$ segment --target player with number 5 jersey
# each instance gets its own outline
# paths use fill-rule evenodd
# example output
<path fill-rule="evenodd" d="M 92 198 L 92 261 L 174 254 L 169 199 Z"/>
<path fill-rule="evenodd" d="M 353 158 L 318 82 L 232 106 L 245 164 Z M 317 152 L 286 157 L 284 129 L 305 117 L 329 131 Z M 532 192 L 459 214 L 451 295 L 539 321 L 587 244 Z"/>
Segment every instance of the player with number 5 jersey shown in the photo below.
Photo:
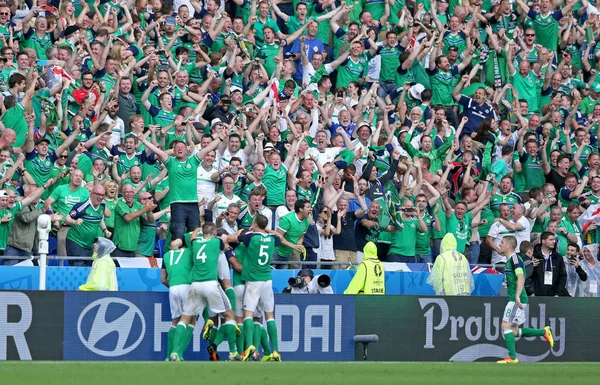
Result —
<path fill-rule="evenodd" d="M 256 214 L 250 232 L 240 236 L 239 241 L 243 243 L 246 247 L 245 257 L 242 270 L 242 278 L 245 282 L 245 290 L 243 303 L 244 315 L 243 329 L 245 341 L 247 348 L 243 355 L 243 360 L 249 360 L 257 349 L 253 344 L 254 338 L 254 314 L 259 305 L 264 311 L 267 324 L 267 332 L 272 344 L 271 360 L 276 361 L 281 360 L 278 350 L 278 340 L 277 329 L 274 317 L 274 298 L 270 265 L 275 249 L 281 242 L 278 236 L 267 233 L 268 220 L 263 214 Z"/>

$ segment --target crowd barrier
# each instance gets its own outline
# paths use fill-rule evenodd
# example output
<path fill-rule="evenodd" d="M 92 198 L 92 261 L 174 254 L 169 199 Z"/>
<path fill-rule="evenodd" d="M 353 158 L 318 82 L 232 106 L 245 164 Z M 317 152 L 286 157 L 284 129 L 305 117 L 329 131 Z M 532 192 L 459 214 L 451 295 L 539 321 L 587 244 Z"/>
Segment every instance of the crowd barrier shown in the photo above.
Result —
<path fill-rule="evenodd" d="M 429 273 L 428 271 L 386 271 L 386 294 L 417 295 L 435 295 L 432 286 L 426 283 Z M 166 292 L 167 288 L 160 282 L 160 269 L 144 268 L 117 268 L 117 277 L 120 291 L 141 291 Z M 7 290 L 39 290 L 39 268 L 34 266 L 0 266 L 0 289 Z M 79 286 L 86 282 L 90 268 L 84 267 L 64 267 L 48 266 L 46 270 L 46 290 L 77 290 Z M 498 295 L 504 276 L 500 274 L 487 274 L 488 269 L 473 267 L 479 273 L 474 274 L 475 288 L 473 295 L 482 296 L 493 296 Z M 342 294 L 347 287 L 356 272 L 352 270 L 314 270 L 315 274 L 330 274 L 332 288 L 335 294 Z M 297 275 L 299 270 L 273 270 L 273 290 L 279 294 L 288 284 L 288 279 Z M 422 269 L 428 265 L 420 264 Z"/>
<path fill-rule="evenodd" d="M 275 312 L 279 335 L 280 352 L 286 361 L 342 361 L 363 360 L 362 346 L 354 346 L 353 336 L 359 334 L 378 334 L 379 342 L 370 345 L 368 359 L 374 361 L 490 361 L 506 356 L 500 325 L 506 299 L 499 297 L 350 296 L 336 295 L 291 295 L 277 294 Z M 5 291 L 0 294 L 0 360 L 163 360 L 166 355 L 166 341 L 170 323 L 167 293 L 149 292 L 106 293 L 36 291 Z M 553 349 L 540 337 L 517 339 L 518 358 L 523 361 L 599 361 L 600 336 L 592 327 L 600 317 L 600 303 L 594 299 L 578 298 L 532 298 L 526 316 L 525 327 L 552 326 L 556 343 Z M 202 323 L 200 319 L 189 348 L 184 354 L 186 361 L 207 360 L 206 343 L 200 336 Z"/>

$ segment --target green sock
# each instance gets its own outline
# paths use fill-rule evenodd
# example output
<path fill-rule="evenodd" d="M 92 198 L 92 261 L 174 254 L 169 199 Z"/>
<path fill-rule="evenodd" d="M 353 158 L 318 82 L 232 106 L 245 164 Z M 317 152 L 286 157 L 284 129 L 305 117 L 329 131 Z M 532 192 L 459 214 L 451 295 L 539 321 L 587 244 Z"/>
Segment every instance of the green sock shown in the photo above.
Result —
<path fill-rule="evenodd" d="M 194 325 L 187 325 L 184 337 L 183 344 L 183 348 L 181 351 L 182 353 L 186 350 L 189 345 L 193 335 L 194 329 L 195 328 Z"/>
<path fill-rule="evenodd" d="M 544 336 L 545 332 L 545 330 L 543 329 L 523 328 L 522 329 L 522 335 L 525 337 L 536 336 Z"/>
<path fill-rule="evenodd" d="M 508 350 L 509 356 L 511 359 L 515 359 L 516 357 L 515 342 L 515 337 L 512 330 L 513 329 L 504 331 L 505 344 Z"/>
<path fill-rule="evenodd" d="M 234 287 L 230 287 L 225 290 L 225 293 L 231 304 L 232 309 L 235 314 L 236 311 L 236 299 L 235 292 L 233 288 Z"/>
<path fill-rule="evenodd" d="M 222 326 L 217 330 L 212 331 L 211 334 L 211 344 L 218 346 L 224 341 L 226 337 L 225 332 L 224 325 L 220 325 Z M 215 335 L 215 339 L 213 341 L 212 338 L 213 333 Z"/>
<path fill-rule="evenodd" d="M 215 344 L 215 340 L 216 340 L 218 334 L 218 330 L 216 327 L 212 327 L 211 330 L 210 334 L 210 338 L 209 340 L 211 344 Z M 218 347 L 218 344 L 217 345 Z"/>
<path fill-rule="evenodd" d="M 227 323 L 221 327 L 224 329 L 224 333 L 228 341 L 229 345 L 230 353 L 235 353 L 237 352 L 236 347 L 236 330 L 234 321 L 227 321 L 232 323 Z"/>
<path fill-rule="evenodd" d="M 244 335 L 243 324 L 237 324 L 239 329 L 240 329 L 240 335 L 238 336 L 236 336 L 236 344 L 238 352 L 243 352 L 245 351 L 244 346 Z"/>
<path fill-rule="evenodd" d="M 269 339 L 268 334 L 266 328 L 262 327 L 261 328 L 261 344 L 263 351 L 264 355 L 268 356 L 272 353 L 271 348 L 269 343 Z"/>
<path fill-rule="evenodd" d="M 183 344 L 184 339 L 185 341 L 186 324 L 182 323 L 179 323 L 176 328 L 174 335 L 173 342 L 173 348 L 172 352 L 174 353 L 178 353 L 180 357 L 182 353 L 181 347 Z"/>
<path fill-rule="evenodd" d="M 273 348 L 274 349 L 271 350 L 279 352 L 278 343 L 278 334 L 276 324 L 274 319 L 269 319 L 267 322 L 267 332 Z M 513 337 L 513 341 L 514 343 L 514 339 Z"/>
<path fill-rule="evenodd" d="M 245 346 L 249 347 L 247 346 L 253 345 L 254 324 L 252 318 L 249 317 L 243 320 L 243 331 L 245 343 Z"/>
<path fill-rule="evenodd" d="M 253 333 L 252 344 L 256 347 L 260 345 L 261 331 L 262 326 L 260 323 L 256 322 L 254 322 L 253 327 Z"/>
<path fill-rule="evenodd" d="M 176 330 L 176 326 L 171 325 L 171 326 L 168 333 L 167 348 L 167 358 L 169 358 L 171 353 L 173 350 L 173 342 Z"/>
<path fill-rule="evenodd" d="M 205 324 L 206 322 L 206 321 L 210 318 L 209 315 L 208 307 L 205 307 L 202 313 L 202 317 L 204 321 Z"/>

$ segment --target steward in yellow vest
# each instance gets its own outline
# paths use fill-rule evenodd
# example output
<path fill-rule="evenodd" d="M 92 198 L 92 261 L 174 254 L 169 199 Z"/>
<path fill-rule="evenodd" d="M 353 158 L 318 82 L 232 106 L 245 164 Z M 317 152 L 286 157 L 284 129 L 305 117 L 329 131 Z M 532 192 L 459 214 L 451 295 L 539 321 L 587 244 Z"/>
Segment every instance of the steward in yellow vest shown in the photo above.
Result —
<path fill-rule="evenodd" d="M 379 260 L 377 256 L 377 246 L 372 242 L 368 242 L 363 249 L 364 257 L 347 289 L 344 292 L 344 294 L 370 294 L 385 295 L 385 270 L 383 265 Z"/>

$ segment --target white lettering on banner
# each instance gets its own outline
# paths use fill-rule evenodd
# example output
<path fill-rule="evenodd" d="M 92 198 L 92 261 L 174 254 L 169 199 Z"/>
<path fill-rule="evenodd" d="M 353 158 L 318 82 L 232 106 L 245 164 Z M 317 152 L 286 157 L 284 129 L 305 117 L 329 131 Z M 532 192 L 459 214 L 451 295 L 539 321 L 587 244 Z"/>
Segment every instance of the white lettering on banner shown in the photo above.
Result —
<path fill-rule="evenodd" d="M 449 361 L 472 361 L 482 358 L 496 357 L 501 358 L 506 355 L 506 348 L 497 344 L 500 338 L 500 327 L 501 321 L 500 317 L 493 317 L 492 314 L 501 314 L 502 309 L 492 312 L 491 303 L 483 303 L 483 317 L 475 317 L 451 316 L 449 307 L 446 301 L 440 298 L 423 298 L 418 300 L 422 309 L 428 309 L 424 312 L 426 335 L 424 349 L 435 349 L 434 338 L 435 333 L 444 331 L 449 326 L 449 341 L 462 341 L 466 340 L 480 343 L 468 346 L 454 354 Z M 530 317 L 530 307 L 527 307 L 524 327 L 541 328 L 549 324 L 553 331 L 555 347 L 538 356 L 529 356 L 519 355 L 519 360 L 533 362 L 542 360 L 550 354 L 559 357 L 564 354 L 566 337 L 566 318 L 562 317 L 557 318 L 551 317 L 546 324 L 546 304 L 539 304 L 539 317 Z M 525 341 L 533 341 L 542 337 L 526 337 Z"/>
<path fill-rule="evenodd" d="M 106 357 L 117 357 L 127 354 L 135 349 L 142 341 L 145 335 L 146 329 L 146 325 L 144 317 L 139 308 L 132 303 L 122 298 L 110 297 L 97 300 L 88 305 L 82 312 L 79 317 L 77 326 L 77 330 L 80 340 L 85 347 L 94 353 Z M 127 310 L 117 318 L 108 323 L 106 315 L 108 308 L 111 304 L 119 304 L 128 308 Z M 118 336 L 117 342 L 111 350 L 98 348 L 96 344 L 102 339 L 115 331 Z M 89 331 L 87 339 L 83 336 L 82 329 L 82 323 L 87 313 L 91 311 L 97 307 L 97 311 Z M 128 346 L 126 344 L 133 330 L 134 334 L 135 341 Z M 132 328 L 137 317 L 141 323 L 141 328 Z"/>
<path fill-rule="evenodd" d="M 291 327 L 292 333 L 292 339 L 288 341 L 281 340 L 281 332 L 279 333 L 279 347 L 281 352 L 295 352 L 299 349 L 300 315 L 300 311 L 297 305 L 288 305 L 281 304 L 275 306 L 275 318 L 278 329 L 281 330 L 282 324 L 282 318 L 285 316 L 293 318 Z"/>
<path fill-rule="evenodd" d="M 329 305 L 308 305 L 305 311 L 304 334 L 304 348 L 305 352 L 312 352 L 312 338 L 321 339 L 322 343 L 322 352 L 329 352 Z M 313 318 L 321 318 L 322 320 L 321 326 L 314 326 L 312 322 Z"/>
<path fill-rule="evenodd" d="M 17 352 L 21 360 L 32 360 L 31 354 L 25 337 L 25 333 L 31 325 L 32 321 L 32 305 L 28 297 L 24 293 L 16 292 L 4 292 L 0 297 L 0 360 L 7 360 L 7 343 L 8 337 L 12 337 L 16 346 Z M 19 322 L 8 322 L 8 306 L 19 306 L 21 315 Z"/>

